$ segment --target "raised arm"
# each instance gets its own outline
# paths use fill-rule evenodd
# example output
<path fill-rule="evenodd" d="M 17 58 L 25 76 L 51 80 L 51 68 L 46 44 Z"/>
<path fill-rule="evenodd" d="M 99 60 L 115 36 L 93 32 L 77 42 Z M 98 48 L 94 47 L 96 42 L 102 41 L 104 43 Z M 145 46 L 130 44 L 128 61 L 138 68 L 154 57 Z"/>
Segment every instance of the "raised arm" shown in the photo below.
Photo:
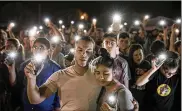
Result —
<path fill-rule="evenodd" d="M 65 40 L 64 36 L 58 29 L 50 20 L 47 24 L 48 28 L 49 26 L 53 32 L 55 36 L 59 36 L 61 40 L 61 41 L 65 42 Z"/>
<path fill-rule="evenodd" d="M 27 92 L 28 98 L 31 104 L 38 104 L 40 103 L 50 96 L 55 92 L 57 91 L 56 86 L 57 88 L 57 85 L 55 81 L 51 81 L 48 79 L 46 83 L 44 84 L 39 88 L 36 84 L 36 75 L 34 71 L 35 70 L 35 66 L 30 62 L 25 68 L 24 71 L 27 78 Z M 54 74 L 49 78 L 56 78 L 54 75 Z M 49 87 L 54 87 L 54 91 L 53 88 L 49 89 L 51 88 Z"/>
<path fill-rule="evenodd" d="M 13 32 L 12 31 L 12 26 L 9 24 L 7 28 L 7 31 L 10 38 L 15 38 L 15 36 Z"/>
<path fill-rule="evenodd" d="M 156 59 L 155 59 L 153 60 L 152 61 L 152 68 L 146 72 L 141 76 L 137 79 L 136 84 L 137 86 L 141 86 L 144 85 L 149 82 L 149 79 L 154 73 L 155 72 L 161 67 L 163 63 L 158 66 L 156 66 Z"/>
<path fill-rule="evenodd" d="M 167 33 L 168 33 L 167 30 L 168 30 L 167 27 L 163 29 L 163 39 L 166 49 L 168 45 L 168 41 L 167 38 L 168 40 Z"/>
<path fill-rule="evenodd" d="M 171 30 L 170 43 L 169 47 L 169 51 L 171 51 L 175 52 L 174 44 L 176 39 L 175 34 L 176 24 L 173 24 Z"/>

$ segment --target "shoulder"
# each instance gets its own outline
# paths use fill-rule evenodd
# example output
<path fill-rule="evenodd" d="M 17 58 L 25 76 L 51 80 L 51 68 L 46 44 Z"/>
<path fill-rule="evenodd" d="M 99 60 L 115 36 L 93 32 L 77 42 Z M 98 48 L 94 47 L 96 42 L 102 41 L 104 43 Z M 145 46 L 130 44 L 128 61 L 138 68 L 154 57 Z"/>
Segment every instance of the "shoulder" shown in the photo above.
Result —
<path fill-rule="evenodd" d="M 114 60 L 121 63 L 122 64 L 128 64 L 128 62 L 122 57 L 118 55 L 117 56 Z"/>
<path fill-rule="evenodd" d="M 62 70 L 57 71 L 56 73 L 60 76 L 72 77 L 76 75 L 74 73 L 71 65 L 70 67 L 68 67 Z"/>
<path fill-rule="evenodd" d="M 53 67 L 59 69 L 61 69 L 60 65 L 54 61 L 50 59 L 49 61 L 48 59 L 48 62 L 52 68 Z"/>

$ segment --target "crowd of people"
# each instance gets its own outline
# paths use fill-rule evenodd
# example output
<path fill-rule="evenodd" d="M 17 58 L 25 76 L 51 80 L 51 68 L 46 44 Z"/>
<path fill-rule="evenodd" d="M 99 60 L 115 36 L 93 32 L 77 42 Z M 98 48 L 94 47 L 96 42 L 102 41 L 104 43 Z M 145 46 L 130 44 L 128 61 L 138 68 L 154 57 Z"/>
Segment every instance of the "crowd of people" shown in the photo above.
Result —
<path fill-rule="evenodd" d="M 134 30 L 124 30 L 119 21 L 113 19 L 113 23 L 111 26 L 109 31 L 104 32 L 102 28 L 98 28 L 97 25 L 96 20 L 93 21 L 91 26 L 88 30 L 83 30 L 83 26 L 75 27 L 73 20 L 69 28 L 59 28 L 50 20 L 46 18 L 45 23 L 49 30 L 46 32 L 41 27 L 40 29 L 35 27 L 27 31 L 23 28 L 19 33 L 19 35 L 15 35 L 12 29 L 15 24 L 12 23 L 7 26 L 7 30 L 1 29 L 0 34 L 0 111 L 180 111 L 181 109 L 181 55 L 181 30 L 175 31 L 180 28 L 180 25 L 175 23 L 170 27 L 164 27 L 160 30 L 157 27 L 150 31 L 146 31 L 145 26 L 149 19 L 145 19 L 138 25 L 138 29 Z"/>

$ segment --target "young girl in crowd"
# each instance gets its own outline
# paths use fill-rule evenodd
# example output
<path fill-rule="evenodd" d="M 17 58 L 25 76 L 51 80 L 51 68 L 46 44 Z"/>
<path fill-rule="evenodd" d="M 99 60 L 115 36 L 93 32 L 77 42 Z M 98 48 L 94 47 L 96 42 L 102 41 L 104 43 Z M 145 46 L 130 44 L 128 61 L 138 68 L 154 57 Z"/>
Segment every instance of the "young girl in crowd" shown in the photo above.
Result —
<path fill-rule="evenodd" d="M 114 60 L 111 58 L 106 50 L 106 49 L 101 48 L 100 50 L 101 54 L 102 55 L 92 61 L 92 65 L 94 69 L 94 73 L 97 81 L 99 85 L 103 86 L 102 87 L 101 91 L 97 100 L 97 110 L 100 111 L 121 111 L 125 111 L 134 110 L 134 105 L 133 103 L 134 99 L 130 91 L 122 84 L 113 78 L 113 64 Z"/>

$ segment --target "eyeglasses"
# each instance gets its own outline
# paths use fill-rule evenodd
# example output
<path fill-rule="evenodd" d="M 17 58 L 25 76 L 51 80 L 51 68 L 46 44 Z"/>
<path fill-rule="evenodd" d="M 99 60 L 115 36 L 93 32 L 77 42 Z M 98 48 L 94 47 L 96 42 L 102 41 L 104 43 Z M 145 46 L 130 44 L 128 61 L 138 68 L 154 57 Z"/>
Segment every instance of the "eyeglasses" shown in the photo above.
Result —
<path fill-rule="evenodd" d="M 33 50 L 40 50 L 41 51 L 46 50 L 46 48 L 42 46 L 38 47 L 37 46 L 33 46 Z"/>

